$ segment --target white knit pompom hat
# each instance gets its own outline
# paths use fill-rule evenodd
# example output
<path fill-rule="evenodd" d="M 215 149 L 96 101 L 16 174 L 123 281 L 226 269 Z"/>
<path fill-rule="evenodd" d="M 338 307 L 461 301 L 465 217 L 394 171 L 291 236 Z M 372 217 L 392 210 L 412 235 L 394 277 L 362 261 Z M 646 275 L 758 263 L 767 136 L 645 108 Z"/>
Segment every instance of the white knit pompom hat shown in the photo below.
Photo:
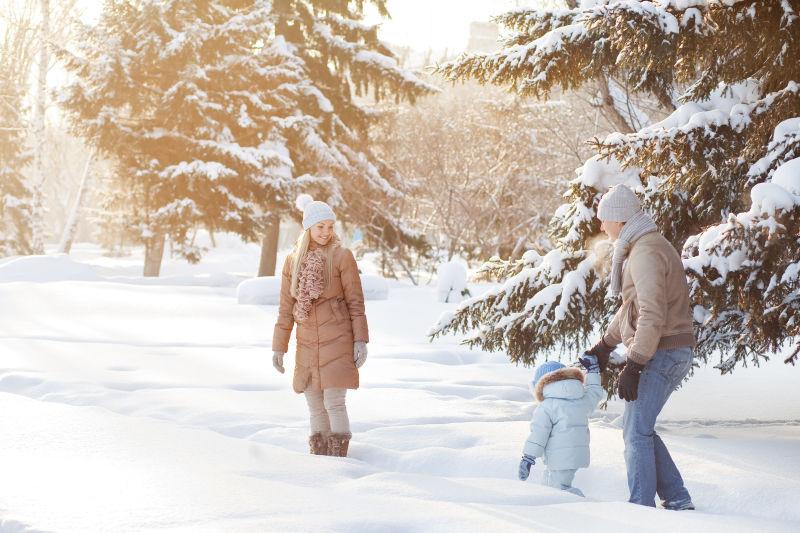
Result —
<path fill-rule="evenodd" d="M 303 229 L 307 230 L 317 223 L 327 220 L 336 221 L 336 216 L 332 209 L 327 203 L 320 201 L 314 201 L 310 195 L 306 194 L 302 194 L 297 197 L 295 205 L 299 209 L 303 211 Z"/>
<path fill-rule="evenodd" d="M 641 204 L 635 193 L 625 185 L 620 184 L 615 186 L 603 195 L 598 205 L 597 216 L 601 221 L 626 222 L 632 217 L 641 211 Z"/>

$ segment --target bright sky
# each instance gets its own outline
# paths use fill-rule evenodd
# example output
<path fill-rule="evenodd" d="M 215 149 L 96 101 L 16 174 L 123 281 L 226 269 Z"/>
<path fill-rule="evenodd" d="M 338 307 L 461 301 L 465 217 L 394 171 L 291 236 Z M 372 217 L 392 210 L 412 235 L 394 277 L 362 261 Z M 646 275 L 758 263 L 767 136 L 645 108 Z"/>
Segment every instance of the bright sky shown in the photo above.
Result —
<path fill-rule="evenodd" d="M 533 4 L 531 0 L 388 0 L 388 9 L 393 18 L 382 22 L 375 9 L 370 9 L 367 19 L 369 23 L 381 23 L 380 35 L 382 40 L 395 45 L 407 46 L 424 53 L 430 49 L 440 52 L 446 49 L 457 53 L 463 51 L 466 47 L 469 35 L 469 24 L 474 21 L 487 21 L 492 17 L 515 7 Z M 96 18 L 103 4 L 98 0 L 78 0 L 78 5 L 85 8 L 84 19 L 91 20 Z"/>
<path fill-rule="evenodd" d="M 392 18 L 381 23 L 380 38 L 391 44 L 407 46 L 422 52 L 432 49 L 436 51 L 447 50 L 458 53 L 466 48 L 469 35 L 469 24 L 474 21 L 488 21 L 493 16 L 501 14 L 510 9 L 531 4 L 529 0 L 388 0 L 388 8 Z M 373 9 L 367 21 L 372 23 L 381 21 Z"/>

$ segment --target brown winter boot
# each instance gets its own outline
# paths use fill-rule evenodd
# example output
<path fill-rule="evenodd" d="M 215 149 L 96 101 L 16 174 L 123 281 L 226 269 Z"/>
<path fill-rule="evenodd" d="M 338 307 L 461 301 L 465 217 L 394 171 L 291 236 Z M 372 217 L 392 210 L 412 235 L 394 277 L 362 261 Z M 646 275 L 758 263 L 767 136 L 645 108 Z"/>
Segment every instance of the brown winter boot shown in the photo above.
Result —
<path fill-rule="evenodd" d="M 330 456 L 341 457 L 346 457 L 348 452 L 349 442 L 351 438 L 351 433 L 332 433 L 328 438 L 328 453 Z"/>
<path fill-rule="evenodd" d="M 315 433 L 309 437 L 309 443 L 310 453 L 316 455 L 328 455 L 328 440 L 320 432 Z"/>

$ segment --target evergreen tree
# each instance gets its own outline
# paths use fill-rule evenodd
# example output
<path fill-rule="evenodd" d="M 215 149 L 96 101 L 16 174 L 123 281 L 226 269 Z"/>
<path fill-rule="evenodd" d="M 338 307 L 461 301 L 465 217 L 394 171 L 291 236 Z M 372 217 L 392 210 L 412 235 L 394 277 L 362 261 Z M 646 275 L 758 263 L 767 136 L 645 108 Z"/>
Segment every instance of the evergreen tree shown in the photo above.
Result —
<path fill-rule="evenodd" d="M 607 323 L 617 306 L 606 298 L 607 279 L 590 244 L 599 236 L 596 203 L 609 186 L 625 182 L 638 191 L 666 237 L 682 252 L 689 282 L 701 357 L 720 352 L 719 368 L 724 372 L 795 344 L 786 361 L 794 363 L 800 351 L 795 343 L 800 333 L 800 101 L 800 7 L 799 1 L 678 2 L 667 0 L 646 1 L 584 2 L 583 7 L 557 10 L 519 9 L 500 18 L 516 32 L 502 52 L 465 57 L 441 68 L 452 80 L 470 78 L 506 85 L 522 93 L 546 97 L 553 86 L 572 90 L 600 75 L 620 77 L 638 90 L 656 95 L 668 109 L 676 87 L 684 87 L 677 109 L 662 121 L 632 133 L 616 133 L 594 143 L 598 154 L 584 164 L 550 223 L 550 234 L 559 247 L 542 258 L 530 253 L 522 261 L 505 265 L 509 276 L 503 287 L 462 305 L 453 316 L 443 316 L 431 334 L 478 330 L 466 342 L 492 350 L 506 349 L 512 360 L 533 363 L 540 352 L 555 348 L 584 349 L 588 335 Z"/>
<path fill-rule="evenodd" d="M 407 189 L 403 176 L 370 148 L 369 128 L 379 120 L 378 112 L 364 105 L 364 98 L 371 96 L 378 101 L 390 96 L 396 103 L 403 100 L 414 103 L 418 97 L 438 91 L 436 87 L 426 83 L 407 70 L 400 68 L 394 54 L 378 38 L 377 27 L 362 23 L 365 5 L 372 4 L 383 17 L 388 16 L 385 0 L 278 0 L 273 4 L 277 19 L 274 32 L 286 40 L 292 53 L 300 60 L 313 88 L 311 93 L 319 99 L 319 111 L 310 114 L 319 122 L 315 138 L 304 134 L 290 137 L 294 160 L 297 174 L 318 174 L 322 165 L 338 185 L 328 198 L 331 203 L 344 207 L 345 218 L 359 225 L 372 244 L 401 256 L 406 245 L 425 249 L 424 237 L 394 217 Z"/>
<path fill-rule="evenodd" d="M 194 262 L 203 252 L 191 244 L 191 230 L 197 227 L 236 232 L 247 240 L 256 240 L 277 213 L 294 213 L 294 198 L 303 189 L 338 199 L 344 187 L 342 168 L 358 170 L 366 179 L 383 177 L 354 145 L 363 139 L 352 135 L 333 103 L 342 93 L 335 83 L 347 83 L 349 78 L 323 77 L 318 65 L 308 62 L 291 38 L 299 27 L 284 10 L 299 6 L 293 2 L 216 0 L 207 2 L 114 0 L 107 3 L 98 26 L 85 28 L 77 54 L 62 54 L 77 80 L 63 95 L 62 104 L 74 114 L 76 129 L 118 162 L 119 190 L 114 203 L 125 197 L 127 225 L 147 248 L 146 275 L 157 275 L 165 235 L 170 237 L 174 251 Z M 418 94 L 429 89 L 407 74 L 407 94 Z M 310 25 L 329 35 L 316 12 L 307 12 L 315 17 Z M 340 2 L 333 2 L 330 9 L 347 10 Z M 359 109 L 353 104 L 336 102 L 345 109 Z M 398 192 L 387 185 L 382 196 Z M 308 49 L 308 56 L 325 57 Z"/>
<path fill-rule="evenodd" d="M 9 76 L 10 70 L 3 68 L 0 72 L 0 256 L 32 253 L 31 241 L 32 237 L 31 206 L 32 192 L 22 173 L 22 169 L 29 164 L 31 158 L 26 143 L 26 134 L 22 111 L 22 95 L 16 80 Z M 0 66 L 7 65 L 4 61 L 0 61 Z M 9 59 L 1 56 L 0 59 Z"/>

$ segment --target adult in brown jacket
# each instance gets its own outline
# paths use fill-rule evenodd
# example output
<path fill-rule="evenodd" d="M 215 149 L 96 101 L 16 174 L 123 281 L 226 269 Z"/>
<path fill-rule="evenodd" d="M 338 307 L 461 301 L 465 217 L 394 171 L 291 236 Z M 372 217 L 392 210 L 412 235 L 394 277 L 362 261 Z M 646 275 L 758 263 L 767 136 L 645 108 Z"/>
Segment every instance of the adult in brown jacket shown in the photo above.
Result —
<path fill-rule="evenodd" d="M 602 368 L 607 362 L 611 351 L 621 342 L 627 347 L 627 361 L 619 378 L 618 395 L 626 401 L 623 417 L 623 436 L 631 503 L 654 506 L 657 493 L 666 509 L 685 510 L 694 508 L 681 476 L 664 443 L 655 430 L 656 419 L 671 394 L 680 384 L 691 368 L 695 342 L 686 276 L 681 259 L 674 247 L 660 234 L 651 218 L 641 211 L 641 205 L 633 191 L 623 185 L 618 185 L 605 194 L 598 205 L 598 217 L 602 222 L 602 228 L 614 243 L 610 293 L 622 296 L 622 303 L 602 338 L 588 353 L 597 356 Z"/>
<path fill-rule="evenodd" d="M 283 357 L 287 350 L 293 326 L 297 324 L 296 339 L 297 343 L 293 387 L 297 393 L 304 393 L 309 407 L 311 424 L 310 448 L 311 454 L 346 456 L 351 435 L 345 400 L 347 390 L 359 387 L 359 368 L 366 360 L 369 337 L 362 289 L 357 264 L 351 251 L 341 246 L 333 230 L 335 215 L 327 203 L 310 201 L 304 204 L 303 233 L 283 266 L 279 309 L 273 335 L 273 365 L 283 374 Z"/>

